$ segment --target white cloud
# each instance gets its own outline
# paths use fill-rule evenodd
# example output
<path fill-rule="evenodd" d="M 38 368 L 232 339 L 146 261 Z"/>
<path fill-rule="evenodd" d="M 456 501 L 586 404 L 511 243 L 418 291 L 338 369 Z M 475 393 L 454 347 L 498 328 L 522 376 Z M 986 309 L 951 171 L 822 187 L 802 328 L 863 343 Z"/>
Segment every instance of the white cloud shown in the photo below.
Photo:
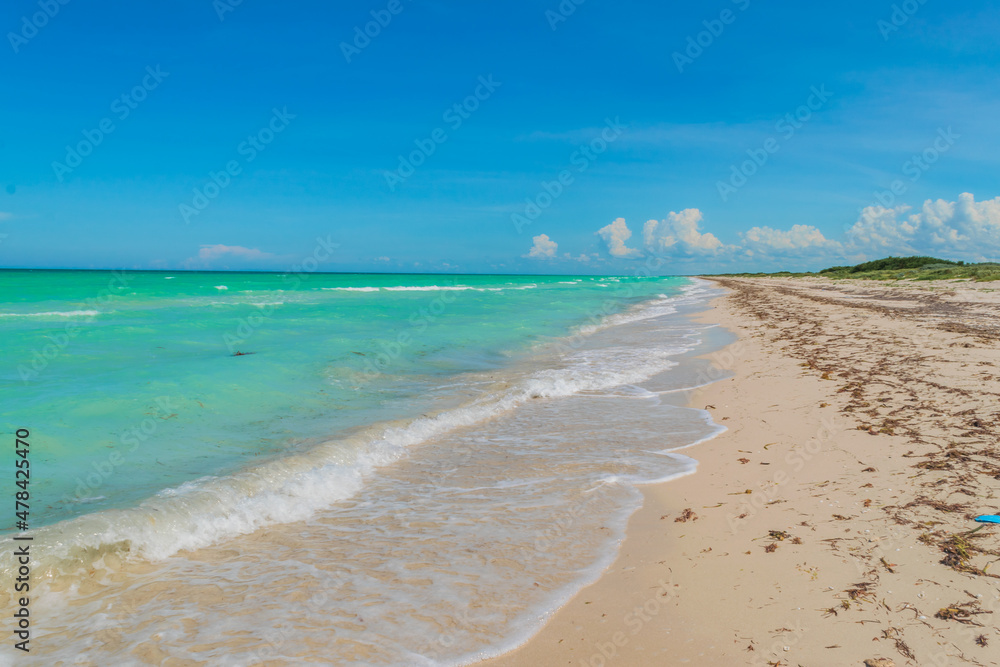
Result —
<path fill-rule="evenodd" d="M 693 208 L 671 213 L 663 220 L 649 220 L 643 225 L 642 244 L 647 252 L 683 259 L 715 260 L 724 264 L 764 259 L 787 262 L 791 260 L 841 262 L 847 260 L 858 262 L 891 254 L 912 255 L 930 255 L 974 261 L 997 260 L 1000 256 L 1000 197 L 977 202 L 971 193 L 962 193 L 956 201 L 928 200 L 918 210 L 904 204 L 890 209 L 879 206 L 866 207 L 842 240 L 827 238 L 819 228 L 806 224 L 796 224 L 787 229 L 777 229 L 764 225 L 752 227 L 739 234 L 740 241 L 734 245 L 725 244 L 712 233 L 701 230 L 703 212 Z M 644 256 L 641 251 L 626 246 L 632 234 L 622 217 L 596 232 L 605 240 L 612 258 L 632 258 Z"/>
<path fill-rule="evenodd" d="M 962 193 L 955 202 L 926 200 L 919 212 L 912 212 L 909 206 L 899 206 L 889 209 L 879 206 L 866 207 L 847 234 L 850 245 L 860 251 L 924 254 L 946 253 L 976 260 L 993 259 L 1000 251 L 1000 198 L 978 202 L 971 193 Z"/>
<path fill-rule="evenodd" d="M 265 259 L 273 259 L 275 255 L 255 249 L 248 248 L 241 246 L 228 246 L 220 244 L 214 245 L 201 245 L 198 255 L 198 259 L 207 263 L 222 257 L 233 257 L 246 260 Z"/>
<path fill-rule="evenodd" d="M 687 252 L 700 253 L 713 253 L 723 249 L 723 244 L 716 236 L 708 232 L 702 233 L 699 229 L 703 216 L 699 209 L 685 209 L 679 213 L 670 212 L 664 221 L 650 220 L 645 223 L 643 233 L 645 247 L 652 252 L 660 252 L 673 248 Z"/>
<path fill-rule="evenodd" d="M 618 218 L 610 224 L 600 229 L 597 233 L 604 239 L 607 244 L 609 253 L 614 257 L 619 258 L 627 258 L 636 257 L 641 255 L 641 250 L 626 247 L 626 242 L 633 235 L 629 229 L 624 218 Z"/>
<path fill-rule="evenodd" d="M 391 261 L 390 257 L 386 256 L 376 257 L 375 261 L 382 262 L 389 262 Z"/>
<path fill-rule="evenodd" d="M 558 244 L 550 239 L 546 234 L 541 234 L 532 238 L 535 245 L 522 257 L 536 259 L 550 259 L 555 257 L 558 248 Z"/>
<path fill-rule="evenodd" d="M 788 231 L 775 229 L 765 226 L 753 227 L 743 234 L 743 248 L 764 253 L 793 253 L 802 254 L 809 251 L 840 249 L 841 244 L 834 240 L 827 239 L 817 227 L 798 224 L 792 226 Z"/>
<path fill-rule="evenodd" d="M 859 218 L 847 232 L 847 236 L 851 244 L 874 251 L 880 249 L 913 252 L 910 244 L 917 231 L 920 222 L 898 219 L 912 207 L 902 205 L 889 209 L 879 206 L 869 206 L 862 210 Z"/>

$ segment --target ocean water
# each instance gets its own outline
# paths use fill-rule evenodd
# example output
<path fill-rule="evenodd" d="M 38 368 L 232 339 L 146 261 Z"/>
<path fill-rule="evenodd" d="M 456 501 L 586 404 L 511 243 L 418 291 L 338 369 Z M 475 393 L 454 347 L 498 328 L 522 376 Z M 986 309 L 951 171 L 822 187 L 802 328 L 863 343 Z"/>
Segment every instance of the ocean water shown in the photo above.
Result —
<path fill-rule="evenodd" d="M 63 272 L 0 271 L 0 421 L 11 442 L 16 429 L 30 429 L 34 647 L 27 664 L 161 664 L 169 658 L 224 665 L 301 663 L 407 665 L 465 664 L 526 639 L 553 609 L 597 575 L 613 559 L 627 517 L 642 501 L 636 485 L 690 474 L 697 463 L 676 451 L 719 433 L 704 412 L 683 407 L 684 390 L 705 382 L 696 355 L 721 342 L 719 332 L 686 318 L 716 292 L 705 283 L 686 278 Z M 0 602 L 11 607 L 13 513 L 1 520 Z M 0 464 L 13 469 L 12 447 L 4 447 Z M 0 660 L 14 659 L 5 645 Z"/>

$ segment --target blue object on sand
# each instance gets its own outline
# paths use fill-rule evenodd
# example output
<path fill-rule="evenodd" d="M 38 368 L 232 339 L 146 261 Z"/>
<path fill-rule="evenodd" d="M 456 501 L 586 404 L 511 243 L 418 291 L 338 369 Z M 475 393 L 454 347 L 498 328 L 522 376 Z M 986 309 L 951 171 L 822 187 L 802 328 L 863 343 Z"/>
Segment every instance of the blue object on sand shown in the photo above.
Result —
<path fill-rule="evenodd" d="M 983 515 L 975 518 L 975 522 L 988 523 L 996 523 L 1000 524 L 1000 516 L 996 515 Z"/>

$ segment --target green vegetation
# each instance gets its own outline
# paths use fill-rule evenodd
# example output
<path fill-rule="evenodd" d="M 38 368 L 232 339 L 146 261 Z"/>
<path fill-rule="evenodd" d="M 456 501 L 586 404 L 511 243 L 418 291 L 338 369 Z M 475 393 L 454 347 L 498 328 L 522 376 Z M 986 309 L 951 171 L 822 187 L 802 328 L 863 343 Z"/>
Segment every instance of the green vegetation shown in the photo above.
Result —
<path fill-rule="evenodd" d="M 852 266 L 837 266 L 824 269 L 816 273 L 809 272 L 799 273 L 792 272 L 724 274 L 725 275 L 749 277 L 792 277 L 819 276 L 835 279 L 847 278 L 877 280 L 949 280 L 958 279 L 982 282 L 1000 280 L 1000 263 L 987 262 L 975 264 L 921 256 L 916 257 L 889 257 Z"/>

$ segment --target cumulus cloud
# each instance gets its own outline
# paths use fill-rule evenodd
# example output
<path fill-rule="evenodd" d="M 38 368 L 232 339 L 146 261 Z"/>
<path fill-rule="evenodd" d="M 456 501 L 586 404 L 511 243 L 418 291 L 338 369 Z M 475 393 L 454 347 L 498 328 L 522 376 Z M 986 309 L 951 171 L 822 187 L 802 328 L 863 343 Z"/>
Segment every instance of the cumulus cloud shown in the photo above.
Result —
<path fill-rule="evenodd" d="M 644 246 L 652 252 L 661 252 L 673 249 L 691 253 L 714 253 L 723 248 L 722 242 L 712 233 L 699 231 L 703 215 L 699 209 L 685 209 L 679 213 L 670 212 L 664 221 L 650 220 L 645 223 L 643 231 Z"/>
<path fill-rule="evenodd" d="M 614 257 L 619 258 L 629 258 L 641 256 L 641 251 L 637 249 L 627 247 L 626 242 L 633 234 L 629 229 L 624 218 L 618 218 L 608 225 L 600 229 L 597 234 L 603 238 L 607 245 L 609 253 Z"/>
<path fill-rule="evenodd" d="M 248 248 L 241 246 L 228 246 L 220 244 L 214 245 L 201 245 L 198 255 L 198 259 L 205 262 L 209 262 L 224 257 L 233 257 L 246 260 L 267 259 L 273 259 L 275 255 L 255 249 Z"/>
<path fill-rule="evenodd" d="M 550 259 L 555 257 L 557 252 L 558 244 L 550 239 L 546 234 L 541 234 L 533 237 L 533 241 L 534 245 L 524 257 L 535 259 Z"/>
<path fill-rule="evenodd" d="M 740 233 L 739 243 L 725 244 L 711 232 L 702 231 L 703 213 L 693 208 L 671 213 L 663 220 L 648 220 L 642 229 L 642 246 L 649 253 L 679 258 L 735 262 L 768 258 L 785 262 L 795 259 L 822 260 L 831 262 L 858 261 L 894 254 L 909 255 L 930 255 L 974 261 L 997 260 L 1000 255 L 1000 197 L 977 202 L 971 193 L 962 193 L 955 201 L 927 200 L 919 209 L 904 205 L 893 207 L 871 206 L 864 209 L 841 240 L 827 238 L 818 227 L 806 224 L 796 224 L 787 229 L 779 229 L 764 225 L 752 227 Z M 644 256 L 642 251 L 628 247 L 626 242 L 633 236 L 622 217 L 596 232 L 604 239 L 613 258 L 632 258 Z"/>
<path fill-rule="evenodd" d="M 954 203 L 944 200 L 927 200 L 919 211 L 915 212 L 909 206 L 899 206 L 889 209 L 879 206 L 866 207 L 847 233 L 849 245 L 861 251 L 868 251 L 925 254 L 949 254 L 980 260 L 994 258 L 1000 251 L 1000 198 L 978 202 L 971 193 L 962 193 Z"/>
<path fill-rule="evenodd" d="M 798 224 L 793 226 L 788 230 L 780 230 L 765 226 L 753 227 L 743 234 L 743 247 L 749 250 L 766 253 L 789 253 L 802 254 L 810 252 L 841 249 L 841 244 L 835 240 L 827 239 L 817 227 Z"/>

